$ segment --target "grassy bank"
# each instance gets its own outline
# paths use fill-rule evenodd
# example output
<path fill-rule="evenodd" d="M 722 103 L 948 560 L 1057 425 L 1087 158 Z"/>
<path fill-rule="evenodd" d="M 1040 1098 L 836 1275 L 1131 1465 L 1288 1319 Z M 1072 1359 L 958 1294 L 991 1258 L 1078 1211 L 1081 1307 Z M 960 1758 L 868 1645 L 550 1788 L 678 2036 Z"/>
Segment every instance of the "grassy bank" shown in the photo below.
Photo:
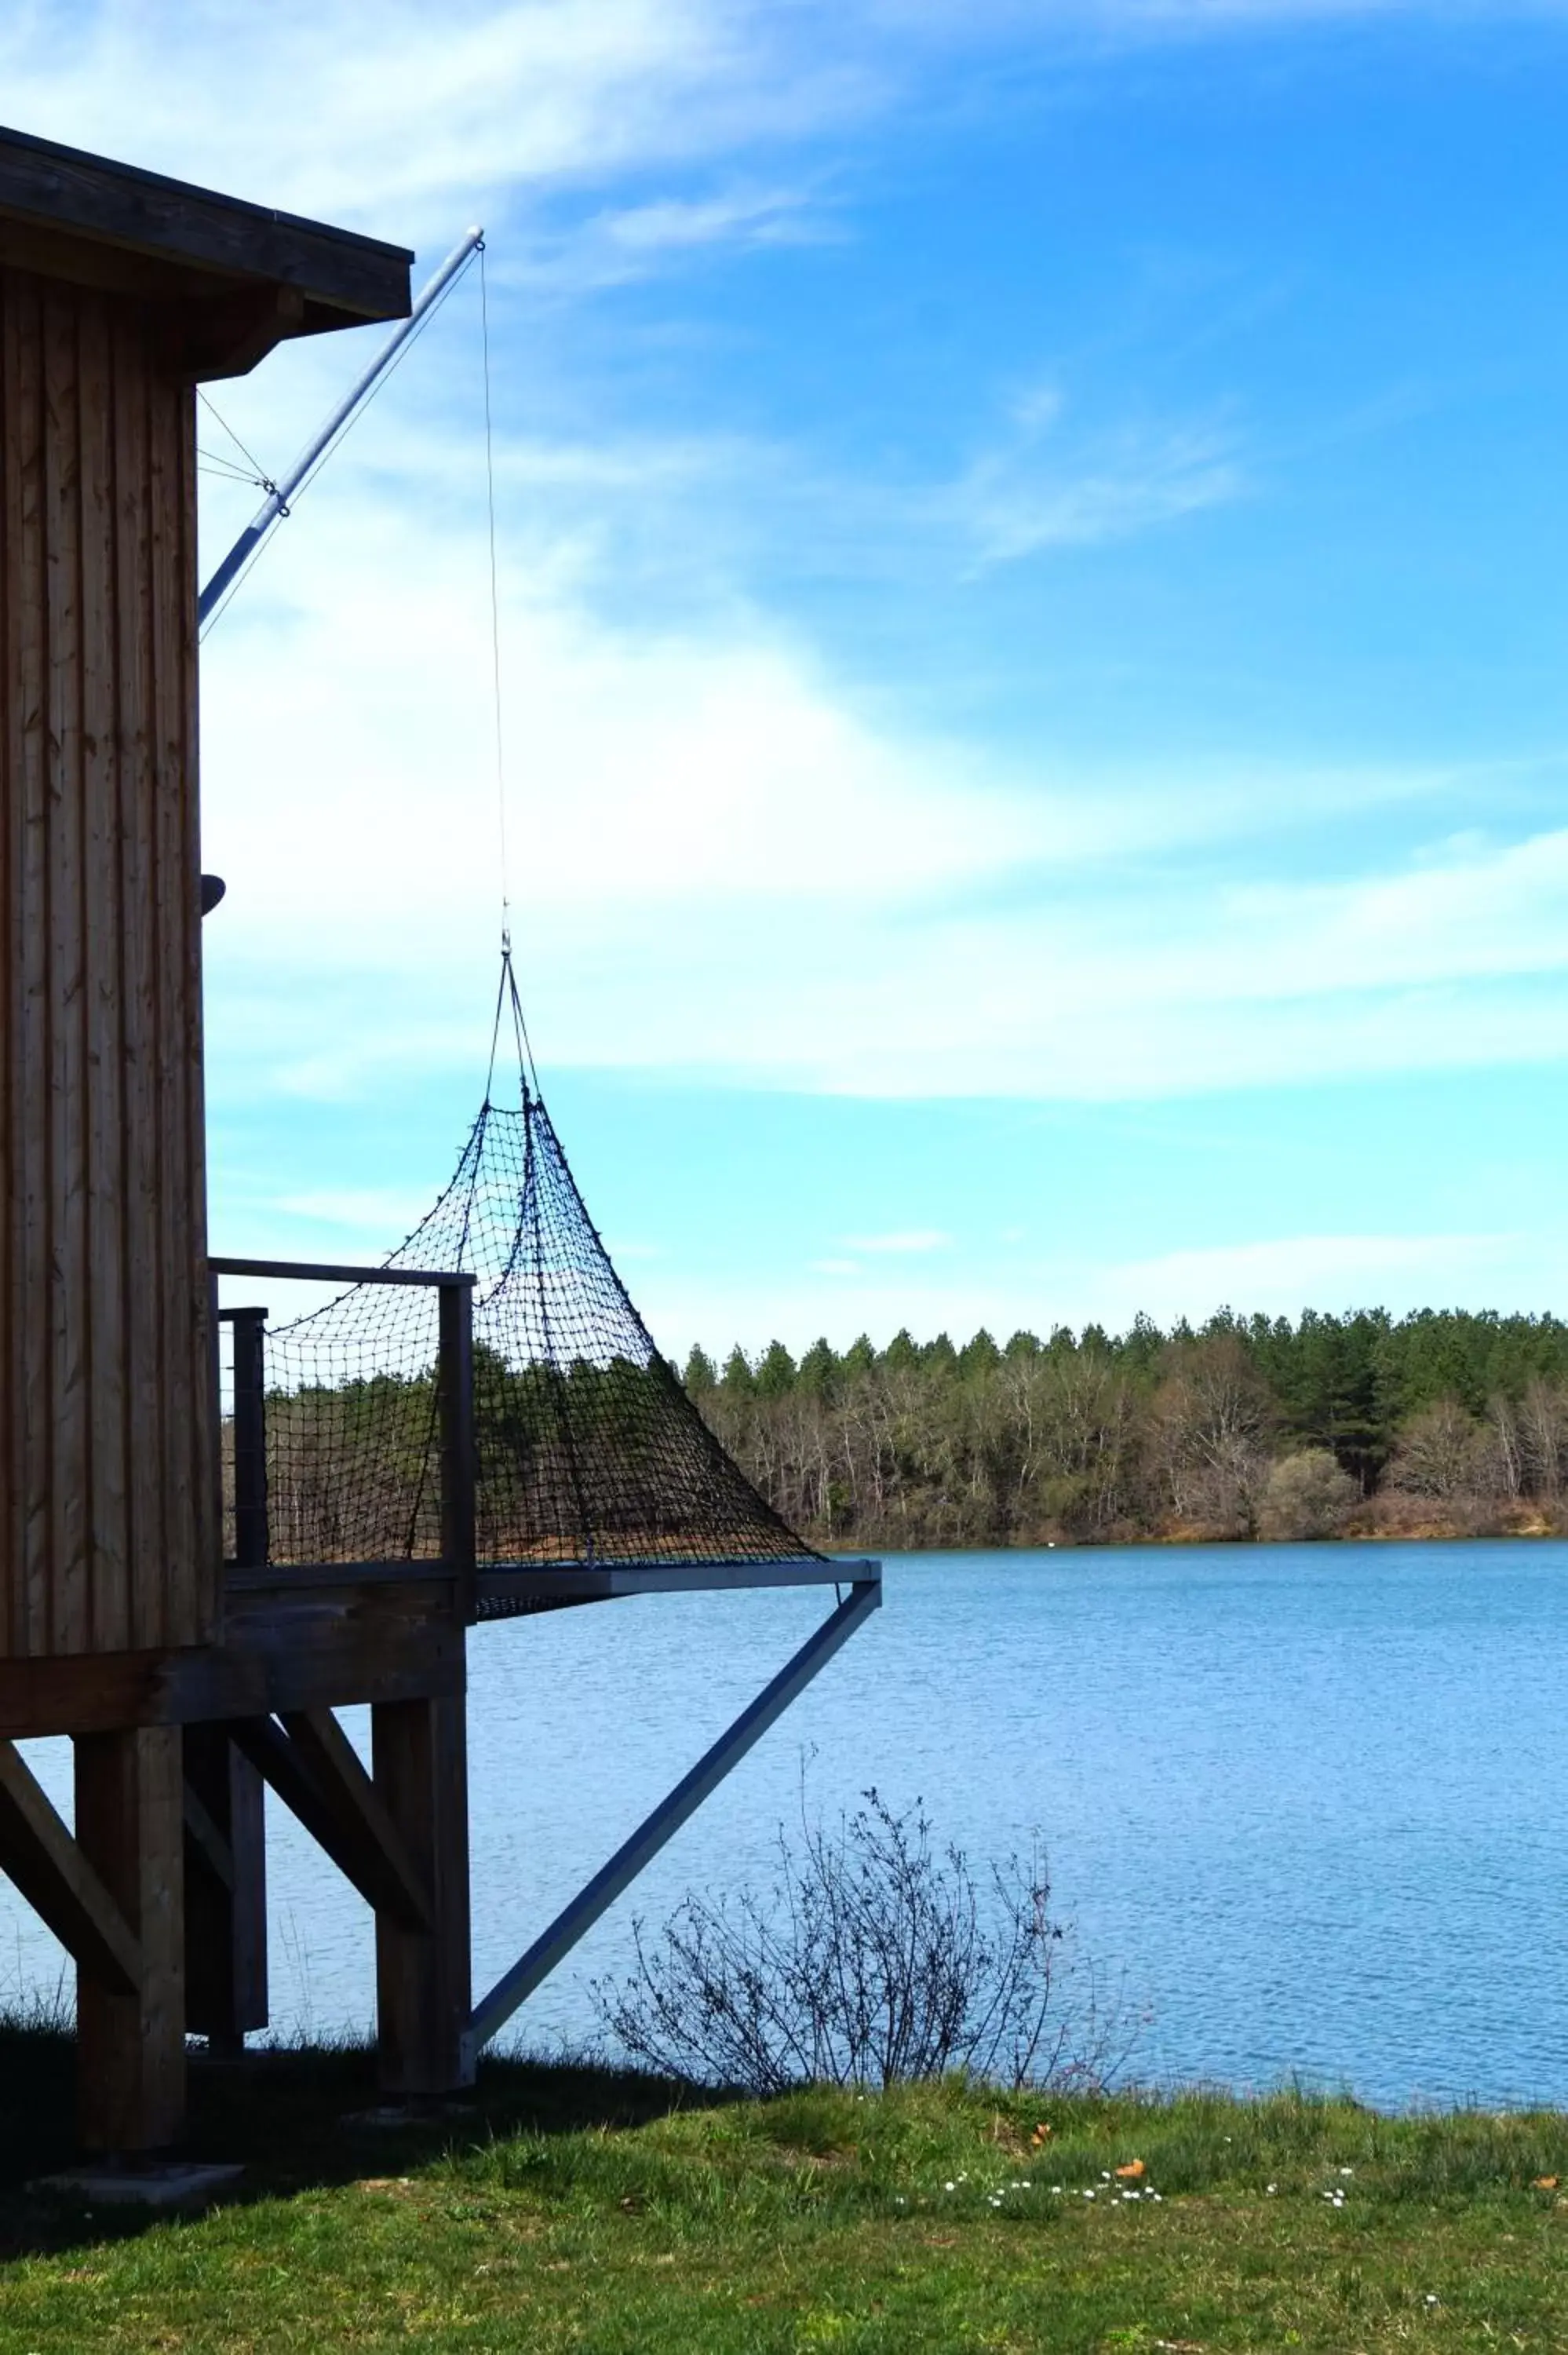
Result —
<path fill-rule="evenodd" d="M 202 2218 L 154 2223 L 49 2203 L 24 2191 L 25 2177 L 60 2156 L 69 2135 L 69 2053 L 59 2040 L 9 2038 L 0 2051 L 0 2350 L 589 2350 L 651 2355 L 697 2350 L 1224 2350 L 1561 2349 L 1568 2345 L 1568 2199 L 1543 2178 L 1568 2177 L 1568 2117 L 1463 2115 L 1390 2120 L 1339 2101 L 993 2099 L 943 2086 L 873 2098 L 811 2091 L 768 2104 L 714 2104 L 637 2078 L 497 2062 L 464 2113 L 391 2130 L 354 2115 L 375 2099 L 364 2055 L 280 2055 L 197 2075 L 194 2147 L 249 2165 L 240 2198 Z"/>

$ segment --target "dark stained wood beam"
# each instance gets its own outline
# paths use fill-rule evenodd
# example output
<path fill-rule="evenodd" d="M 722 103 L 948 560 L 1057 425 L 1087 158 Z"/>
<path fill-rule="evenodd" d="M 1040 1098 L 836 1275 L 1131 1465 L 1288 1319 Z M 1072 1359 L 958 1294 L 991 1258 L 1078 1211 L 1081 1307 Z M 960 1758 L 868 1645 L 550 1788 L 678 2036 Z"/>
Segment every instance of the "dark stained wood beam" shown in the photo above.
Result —
<path fill-rule="evenodd" d="M 133 1996 L 141 1985 L 142 1957 L 137 1935 L 12 1742 L 0 1741 L 0 1867 L 83 1970 L 120 1995 Z"/>
<path fill-rule="evenodd" d="M 22 1739 L 137 1725 L 177 1725 L 254 1718 L 286 1711 L 463 1692 L 465 1683 L 464 1631 L 456 1618 L 452 1579 L 402 1564 L 403 1577 L 359 1583 L 346 1568 L 299 1593 L 277 1588 L 229 1594 L 223 1644 L 183 1649 L 0 1661 L 0 1738 Z"/>
<path fill-rule="evenodd" d="M 415 1930 L 427 1928 L 430 1919 L 429 1897 L 418 1870 L 346 1739 L 333 1720 L 329 1734 L 319 1715 L 292 1712 L 286 1727 L 272 1717 L 237 1722 L 229 1729 L 233 1739 L 302 1825 L 377 1913 L 386 1913 Z M 354 1760 L 351 1769 L 342 1757 L 344 1749 Z"/>
<path fill-rule="evenodd" d="M 137 1937 L 140 1968 L 131 1992 L 107 1986 L 79 1962 L 77 1994 L 78 2110 L 80 2137 L 88 2150 L 137 2155 L 167 2148 L 183 2129 L 185 2084 L 185 1849 L 182 1807 L 182 1736 L 177 1727 L 125 1731 L 79 1737 L 74 1742 L 77 1842 Z"/>
<path fill-rule="evenodd" d="M 176 272 L 181 291 L 196 299 L 225 292 L 225 282 L 265 282 L 297 291 L 305 306 L 294 332 L 400 318 L 410 311 L 409 252 L 400 247 L 219 194 L 102 157 L 0 127 L 0 217 L 77 243 L 156 262 Z"/>
<path fill-rule="evenodd" d="M 188 1727 L 184 1734 L 186 1856 L 186 2027 L 219 2050 L 236 2051 L 247 2032 L 265 2028 L 269 2018 L 264 1786 L 256 1767 L 236 1747 L 223 1725 Z"/>
<path fill-rule="evenodd" d="M 231 1894 L 235 1885 L 235 1858 L 228 1838 L 186 1776 L 183 1796 L 183 1817 L 187 1848 L 187 1862 L 193 1861 L 228 1893 Z"/>
<path fill-rule="evenodd" d="M 380 2082 L 387 2094 L 422 2097 L 440 2095 L 473 2083 L 474 2063 L 466 2041 L 471 1996 L 466 1713 L 462 1697 L 375 1705 L 371 1713 L 376 1789 L 406 1840 L 431 1892 L 430 1918 L 420 1929 L 405 1924 L 389 1912 L 378 1912 L 376 1923 L 377 2041 Z"/>
<path fill-rule="evenodd" d="M 190 382 L 212 381 L 249 374 L 281 340 L 304 333 L 305 300 L 297 288 L 266 286 L 199 305 L 183 304 L 175 311 L 168 346 L 171 372 Z"/>

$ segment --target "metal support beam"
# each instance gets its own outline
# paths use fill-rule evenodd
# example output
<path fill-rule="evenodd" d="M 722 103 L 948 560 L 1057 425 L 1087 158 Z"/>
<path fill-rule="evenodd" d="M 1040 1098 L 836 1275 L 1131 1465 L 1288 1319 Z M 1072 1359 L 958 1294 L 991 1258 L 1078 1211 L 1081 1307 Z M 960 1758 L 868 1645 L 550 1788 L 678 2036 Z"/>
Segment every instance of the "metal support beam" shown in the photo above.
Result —
<path fill-rule="evenodd" d="M 471 2016 L 463 2050 L 471 2067 L 480 2051 L 765 1733 L 881 1603 L 880 1572 L 876 1565 L 856 1565 L 876 1572 L 853 1582 L 849 1594 L 689 1773 L 479 2003 Z"/>

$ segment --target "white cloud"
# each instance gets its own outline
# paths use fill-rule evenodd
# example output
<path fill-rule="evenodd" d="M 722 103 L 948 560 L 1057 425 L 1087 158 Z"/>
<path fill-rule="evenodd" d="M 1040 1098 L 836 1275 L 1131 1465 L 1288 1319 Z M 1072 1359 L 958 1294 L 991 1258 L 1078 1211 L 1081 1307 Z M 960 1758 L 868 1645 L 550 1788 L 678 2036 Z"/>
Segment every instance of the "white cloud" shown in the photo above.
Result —
<path fill-rule="evenodd" d="M 562 184 L 603 182 L 625 169 L 681 167 L 826 137 L 885 112 L 931 81 L 941 90 L 956 58 L 1047 59 L 1085 34 L 1117 40 L 1225 36 L 1327 20 L 1454 15 L 1453 0 L 863 0 L 859 5 L 804 0 L 458 0 L 437 11 L 411 0 L 270 0 L 265 8 L 223 0 L 31 0 L 0 23 L 0 81 L 7 121 L 39 133 L 282 206 L 421 242 L 450 233 L 454 209 Z M 1562 13 L 1544 0 L 1473 0 L 1482 17 Z M 732 226 L 750 237 L 758 223 L 740 215 Z"/>
<path fill-rule="evenodd" d="M 13 16 L 0 37 L 0 75 L 9 119 L 38 133 L 311 213 L 399 234 L 438 229 L 457 198 L 580 179 L 604 180 L 630 165 L 676 165 L 820 131 L 860 115 L 874 96 L 866 67 L 836 45 L 794 44 L 789 10 L 737 10 L 718 0 L 524 0 L 524 5 L 457 5 L 438 12 L 399 0 L 274 0 L 265 9 L 152 0 L 104 0 L 85 8 L 57 0 Z"/>
<path fill-rule="evenodd" d="M 980 566 L 1147 527 L 1242 494 L 1246 474 L 1234 435 L 1214 421 L 1077 426 L 1054 378 L 1015 398 L 1008 427 L 948 482 L 862 495 L 748 443 L 536 435 L 500 452 L 511 521 L 505 633 L 513 892 L 519 947 L 546 1061 L 659 1069 L 879 1093 L 1128 1094 L 1568 1052 L 1568 836 L 1454 847 L 1447 858 L 1338 882 L 1240 888 L 1203 867 L 1202 846 L 1261 841 L 1310 815 L 1445 792 L 1436 772 L 1109 774 L 998 760 L 871 715 L 815 654 L 740 596 L 722 559 L 702 578 L 703 509 L 735 507 L 740 481 L 810 526 L 848 506 L 853 538 L 917 534 Z M 207 852 L 232 890 L 209 934 L 215 1093 L 242 1083 L 336 1095 L 398 1065 L 468 1056 L 499 919 L 477 443 L 379 410 L 247 588 L 203 656 Z M 1319 6 L 1222 5 L 825 10 L 689 0 L 585 0 L 429 12 L 402 0 L 288 0 L 266 10 L 113 0 L 80 10 L 44 0 L 0 26 L 5 113 L 33 129 L 397 234 L 450 233 L 456 204 L 745 156 L 821 135 L 889 104 L 933 42 L 1041 44 L 1072 25 L 1208 28 L 1328 14 Z M 785 177 L 601 202 L 589 226 L 601 249 L 637 258 L 794 232 L 810 208 Z M 234 411 L 273 464 L 348 370 L 342 349 L 280 355 Z M 631 623 L 609 594 L 629 535 L 699 546 L 691 574 Z M 1132 888 L 1124 870 L 1160 854 L 1172 879 Z"/>
<path fill-rule="evenodd" d="M 1241 1314 L 1298 1316 L 1304 1307 L 1384 1306 L 1395 1316 L 1425 1305 L 1460 1305 L 1533 1312 L 1568 1288 L 1568 1233 L 1454 1232 L 1415 1234 L 1311 1233 L 1119 1261 L 1082 1257 L 1012 1262 L 1001 1272 L 980 1262 L 951 1267 L 937 1281 L 920 1266 L 878 1277 L 842 1262 L 820 1262 L 786 1284 L 767 1277 L 706 1282 L 678 1267 L 639 1284 L 639 1304 L 666 1348 L 682 1357 L 694 1341 L 721 1352 L 736 1340 L 752 1351 L 776 1335 L 798 1354 L 823 1333 L 841 1348 L 863 1331 L 880 1347 L 905 1326 L 921 1341 L 945 1331 L 960 1343 L 982 1327 L 1001 1341 L 1021 1326 L 1044 1337 L 1059 1323 L 1079 1330 L 1091 1320 L 1118 1332 L 1145 1312 L 1166 1330 L 1182 1316 L 1199 1325 L 1226 1303 Z"/>
<path fill-rule="evenodd" d="M 608 622 L 593 552 L 548 547 L 505 582 L 508 825 L 515 938 L 546 1064 L 620 1066 L 871 1093 L 1125 1096 L 1568 1053 L 1568 830 L 1510 842 L 1465 837 L 1344 879 L 1263 882 L 1294 828 L 1400 802 L 1439 806 L 1484 781 L 1452 771 L 1220 770 L 1129 775 L 1009 762 L 873 717 L 809 648 L 736 600 L 678 621 Z M 204 654 L 205 855 L 232 887 L 208 933 L 215 1078 L 338 1095 L 397 1065 L 471 1059 L 500 918 L 483 527 L 446 482 L 437 508 L 369 437 L 248 587 Z"/>

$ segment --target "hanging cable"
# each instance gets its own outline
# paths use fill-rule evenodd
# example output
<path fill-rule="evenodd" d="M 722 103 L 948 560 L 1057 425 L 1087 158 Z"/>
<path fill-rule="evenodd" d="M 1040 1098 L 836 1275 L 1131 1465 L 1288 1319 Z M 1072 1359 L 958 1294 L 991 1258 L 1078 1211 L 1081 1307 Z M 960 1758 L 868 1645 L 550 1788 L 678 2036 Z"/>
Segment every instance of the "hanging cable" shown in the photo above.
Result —
<path fill-rule="evenodd" d="M 496 527 L 492 388 L 485 246 L 482 239 L 479 247 L 487 505 L 494 752 L 502 901 L 502 947 L 506 972 L 510 974 L 510 911 Z"/>
<path fill-rule="evenodd" d="M 198 385 L 196 389 L 198 399 L 228 439 L 241 453 L 249 471 L 245 478 L 270 494 L 276 487 L 276 484 L 217 410 L 203 388 Z"/>

